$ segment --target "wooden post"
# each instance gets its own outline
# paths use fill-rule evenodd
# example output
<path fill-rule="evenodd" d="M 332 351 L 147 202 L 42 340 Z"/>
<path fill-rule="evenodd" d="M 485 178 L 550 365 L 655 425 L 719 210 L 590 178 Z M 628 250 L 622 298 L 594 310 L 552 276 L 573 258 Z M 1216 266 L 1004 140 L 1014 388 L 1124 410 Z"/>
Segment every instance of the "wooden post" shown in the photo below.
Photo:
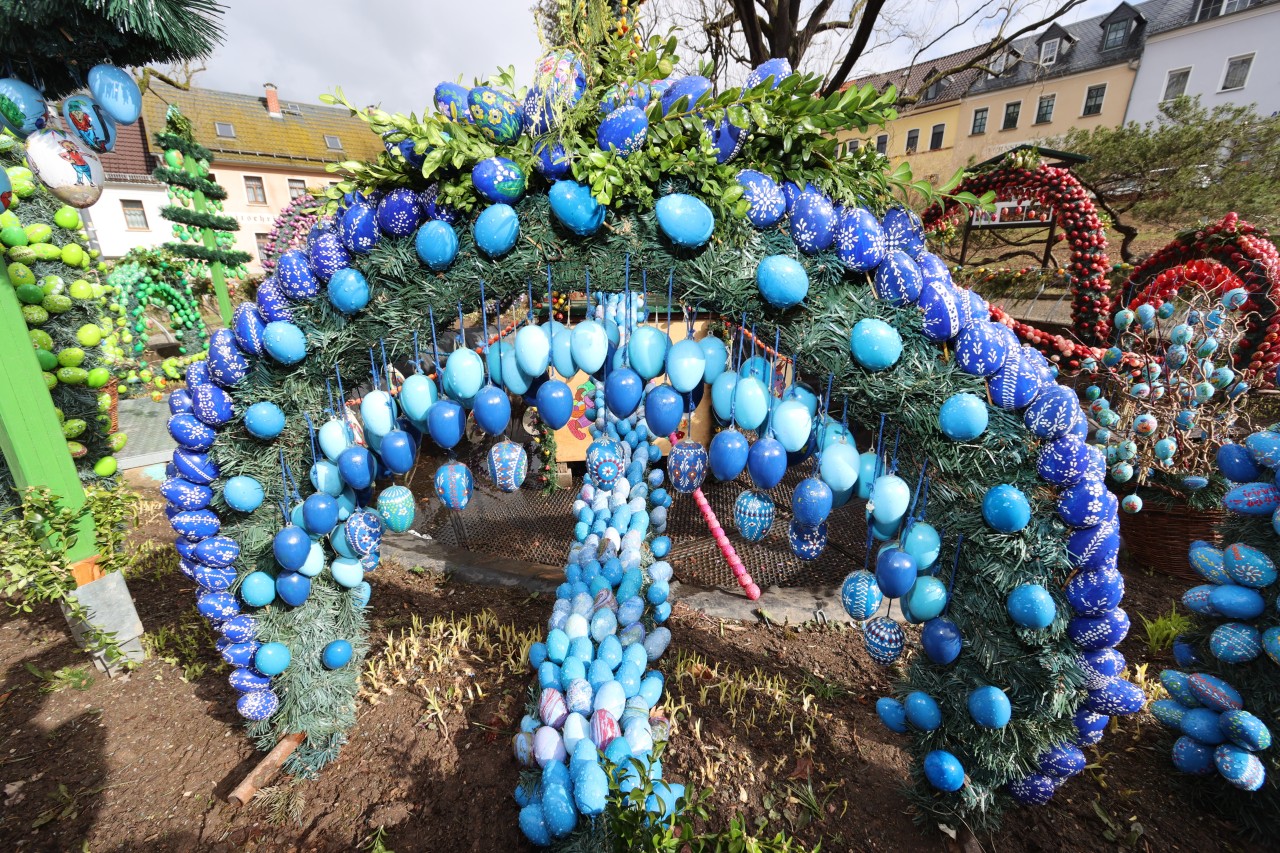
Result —
<path fill-rule="evenodd" d="M 287 758 L 302 744 L 306 737 L 305 733 L 291 733 L 284 736 L 277 744 L 227 797 L 228 802 L 233 806 L 240 807 L 252 800 L 257 791 L 277 772 Z"/>
<path fill-rule="evenodd" d="M 18 488 L 44 487 L 60 497 L 65 506 L 78 510 L 85 502 L 84 491 L 55 414 L 52 399 L 43 379 L 15 289 L 9 279 L 4 265 L 0 263 L 0 366 L 0 447 Z M 66 550 L 65 556 L 68 563 L 82 563 L 92 558 L 96 550 L 93 520 L 87 513 L 79 523 L 75 540 Z M 94 579 L 87 571 L 83 582 Z"/>
<path fill-rule="evenodd" d="M 223 262 L 216 261 L 209 264 L 212 285 L 216 295 L 222 322 L 228 328 L 232 325 L 233 315 L 228 288 L 226 284 Z M 193 191 L 195 211 L 208 214 L 208 202 L 203 192 L 197 189 Z M 202 241 L 205 246 L 212 250 L 217 248 L 215 232 L 209 228 L 201 228 Z M 194 158 L 183 156 L 183 168 L 186 173 L 194 177 L 200 177 L 197 173 L 197 165 Z"/>

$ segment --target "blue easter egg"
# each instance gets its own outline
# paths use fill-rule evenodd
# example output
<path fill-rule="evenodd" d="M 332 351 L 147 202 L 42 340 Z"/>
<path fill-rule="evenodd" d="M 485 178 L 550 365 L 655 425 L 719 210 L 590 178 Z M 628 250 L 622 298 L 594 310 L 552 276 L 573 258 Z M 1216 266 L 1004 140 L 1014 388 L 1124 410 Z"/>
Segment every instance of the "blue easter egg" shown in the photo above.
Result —
<path fill-rule="evenodd" d="M 589 236 L 599 230 L 605 219 L 606 209 L 593 196 L 589 187 L 570 180 L 558 180 L 547 193 L 552 212 L 558 221 L 577 236 Z"/>
<path fill-rule="evenodd" d="M 886 666 L 895 662 L 901 654 L 905 641 L 905 635 L 900 625 L 891 619 L 884 617 L 878 617 L 868 621 L 864 627 L 864 644 L 867 652 L 874 662 Z"/>
<path fill-rule="evenodd" d="M 766 435 L 752 444 L 748 454 L 747 467 L 753 481 L 758 488 L 769 490 L 779 484 L 786 472 L 787 462 L 785 449 L 779 441 Z"/>
<path fill-rule="evenodd" d="M 486 200 L 492 203 L 514 204 L 523 197 L 526 186 L 526 177 L 523 170 L 512 160 L 502 157 L 493 157 L 480 161 L 472 170 L 472 182 L 478 193 Z"/>
<path fill-rule="evenodd" d="M 917 302 L 922 294 L 923 277 L 919 267 L 911 257 L 900 251 L 894 250 L 888 252 L 882 262 L 876 269 L 874 275 L 874 287 L 880 297 L 888 300 L 897 307 Z"/>
<path fill-rule="evenodd" d="M 306 335 L 295 325 L 286 321 L 274 321 L 267 324 L 263 334 L 264 346 L 269 356 L 284 365 L 291 365 L 302 361 L 306 354 Z"/>
<path fill-rule="evenodd" d="M 1076 434 L 1068 434 L 1044 445 L 1037 459 L 1037 471 L 1041 478 L 1056 485 L 1065 486 L 1072 486 L 1082 481 L 1089 470 L 1090 460 L 1089 446 Z"/>
<path fill-rule="evenodd" d="M 340 474 L 347 485 L 356 490 L 361 490 L 369 487 L 372 483 L 375 473 L 375 461 L 372 453 L 365 447 L 358 445 L 354 445 L 344 450 L 340 455 L 337 462 Z"/>
<path fill-rule="evenodd" d="M 1219 469 L 1228 480 L 1239 483 L 1246 483 L 1260 480 L 1263 476 L 1261 468 L 1253 458 L 1246 447 L 1233 443 L 1226 443 L 1219 448 L 1216 455 L 1216 462 Z"/>
<path fill-rule="evenodd" d="M 895 547 L 884 547 L 877 556 L 875 574 L 877 585 L 884 595 L 890 598 L 901 598 L 909 592 L 916 580 L 918 569 L 915 559 L 905 552 Z"/>
<path fill-rule="evenodd" d="M 173 464 L 178 475 L 194 483 L 201 485 L 208 485 L 220 476 L 219 467 L 204 453 L 180 448 L 173 453 Z"/>
<path fill-rule="evenodd" d="M 735 501 L 734 510 L 735 526 L 746 541 L 755 542 L 760 541 L 768 532 L 772 526 L 775 514 L 775 506 L 771 497 L 765 492 L 753 489 L 742 492 Z"/>
<path fill-rule="evenodd" d="M 1252 626 L 1237 622 L 1229 622 L 1218 626 L 1212 632 L 1209 639 L 1210 652 L 1217 659 L 1228 664 L 1238 664 L 1253 660 L 1262 653 L 1262 643 L 1259 631 Z"/>
<path fill-rule="evenodd" d="M 82 143 L 91 150 L 101 154 L 113 150 L 117 136 L 116 122 L 110 113 L 87 94 L 75 94 L 64 99 L 62 106 L 62 114 L 66 128 Z"/>
<path fill-rule="evenodd" d="M 350 316 L 366 307 L 371 297 L 371 290 L 363 274 L 353 268 L 344 268 L 337 271 L 330 277 L 327 287 L 328 300 L 338 312 Z"/>
<path fill-rule="evenodd" d="M 558 142 L 550 143 L 544 140 L 535 144 L 534 151 L 538 158 L 534 165 L 539 174 L 548 181 L 555 181 L 569 177 L 571 168 L 569 157 L 562 143 Z"/>
<path fill-rule="evenodd" d="M 957 393 L 946 400 L 940 408 L 938 418 L 939 427 L 946 436 L 954 441 L 969 441 L 980 435 L 987 427 L 989 419 L 986 402 L 975 395 L 968 393 Z"/>
<path fill-rule="evenodd" d="M 651 389 L 645 397 L 644 416 L 650 430 L 657 436 L 669 436 L 677 429 L 684 413 L 684 402 L 678 392 L 669 385 L 657 385 Z M 717 455 L 717 441 L 724 433 L 720 433 L 712 440 L 710 454 L 712 471 L 715 472 L 718 461 L 722 461 Z M 746 445 L 743 437 L 741 451 L 742 465 L 746 460 Z M 741 438 L 741 433 L 733 432 Z M 737 470 L 740 474 L 741 465 Z"/>
<path fill-rule="evenodd" d="M 876 581 L 875 575 L 865 570 L 860 569 L 852 572 L 844 580 L 841 591 L 841 600 L 846 613 L 856 621 L 864 621 L 873 617 L 883 601 L 884 596 Z"/>
<path fill-rule="evenodd" d="M 1031 512 L 1029 503 L 1025 495 L 1016 487 L 1006 484 L 1001 484 L 989 489 L 984 496 L 982 504 L 982 513 L 985 521 L 992 527 L 1002 533 L 1015 533 L 1021 530 L 1029 523 Z"/>
<path fill-rule="evenodd" d="M 1070 433 L 1084 417 L 1078 400 L 1073 390 L 1062 385 L 1052 384 L 1044 388 L 1025 411 L 1023 420 L 1028 430 L 1038 437 L 1051 440 L 1060 438 Z"/>
<path fill-rule="evenodd" d="M 573 404 L 573 392 L 565 382 L 556 379 L 546 381 L 537 388 L 536 403 L 540 419 L 552 429 L 560 429 L 566 425 L 571 417 Z"/>
<path fill-rule="evenodd" d="M 1238 690 L 1221 678 L 1201 673 L 1195 673 L 1188 676 L 1186 683 L 1192 695 L 1204 706 L 1218 712 L 1243 709 L 1243 698 Z"/>
<path fill-rule="evenodd" d="M 608 356 L 609 344 L 608 333 L 603 325 L 594 320 L 585 319 L 573 327 L 571 337 L 571 355 L 576 368 L 589 375 L 594 375 L 599 371 Z"/>
<path fill-rule="evenodd" d="M 438 468 L 434 483 L 437 496 L 446 507 L 453 510 L 465 509 L 471 498 L 474 480 L 467 466 L 457 461 L 452 461 Z"/>
<path fill-rule="evenodd" d="M 924 314 L 923 333 L 928 339 L 937 342 L 948 341 L 958 335 L 963 327 L 960 303 L 962 297 L 949 282 L 924 281 L 921 288 L 919 304 Z"/>
<path fill-rule="evenodd" d="M 249 364 L 247 359 L 237 346 L 233 332 L 226 329 L 217 329 L 210 337 L 208 357 L 204 363 L 211 381 L 224 388 L 230 388 L 235 386 L 247 375 Z M 192 372 L 201 362 L 197 362 L 188 367 L 188 388 L 204 383 L 192 382 Z"/>
<path fill-rule="evenodd" d="M 471 123 L 475 125 L 488 140 L 501 145 L 512 145 L 522 132 L 522 122 L 520 105 L 510 96 L 489 86 L 480 86 L 471 89 L 467 95 L 467 105 Z"/>
<path fill-rule="evenodd" d="M 1232 742 L 1243 749 L 1256 752 L 1268 749 L 1272 743 L 1272 735 L 1266 725 L 1256 716 L 1244 710 L 1234 710 L 1223 713 L 1219 720 L 1220 729 Z"/>
<path fill-rule="evenodd" d="M 289 307 L 288 301 L 279 287 L 274 277 L 269 277 L 259 285 L 255 297 L 256 305 L 263 320 L 269 322 L 280 320 L 286 321 L 292 319 L 292 312 Z"/>
<path fill-rule="evenodd" d="M 1225 571 L 1234 582 L 1243 586 L 1258 589 L 1262 589 L 1274 583 L 1277 578 L 1277 569 L 1273 561 L 1261 550 L 1242 543 L 1233 543 L 1223 550 L 1222 564 Z"/>
<path fill-rule="evenodd" d="M 445 364 L 442 379 L 442 387 L 449 397 L 458 401 L 468 401 L 475 397 L 484 382 L 484 363 L 478 354 L 468 347 L 458 346 L 449 356 Z"/>
<path fill-rule="evenodd" d="M 846 207 L 840 213 L 834 237 L 837 254 L 846 267 L 857 272 L 868 272 L 878 267 L 886 258 L 887 246 L 884 232 L 875 216 L 863 207 Z"/>
<path fill-rule="evenodd" d="M 239 693 L 247 693 L 267 690 L 270 685 L 270 678 L 262 675 L 250 669 L 242 667 L 236 667 L 228 678 L 229 685 Z"/>
<path fill-rule="evenodd" d="M 987 685 L 971 691 L 967 699 L 967 705 L 970 716 L 976 724 L 985 728 L 996 729 L 1004 727 L 1010 721 L 1012 711 L 1010 701 L 1004 691 L 995 686 Z"/>
<path fill-rule="evenodd" d="M 354 652 L 350 642 L 339 639 L 327 643 L 321 653 L 322 664 L 327 669 L 331 670 L 343 668 L 352 660 Z"/>
<path fill-rule="evenodd" d="M 1095 713 L 1082 708 L 1073 715 L 1073 721 L 1078 734 L 1076 741 L 1077 745 L 1083 747 L 1096 745 L 1101 739 L 1110 720 L 1108 715 Z"/>
<path fill-rule="evenodd" d="M 634 105 L 626 104 L 612 111 L 602 120 L 597 130 L 597 144 L 603 151 L 617 151 L 622 158 L 639 150 L 645 145 L 648 127 L 648 119 L 644 110 Z"/>
<path fill-rule="evenodd" d="M 168 431 L 175 441 L 182 447 L 189 450 L 201 451 L 209 449 L 212 445 L 216 437 L 215 431 L 200 421 L 192 413 L 181 413 L 170 417 L 168 423 Z"/>
<path fill-rule="evenodd" d="M 486 385 L 477 392 L 473 399 L 472 409 L 477 425 L 488 435 L 497 435 L 503 433 L 510 422 L 511 408 L 510 399 L 505 391 L 494 385 Z M 407 473 L 408 469 L 398 472 L 392 467 L 393 473 Z M 382 456 L 386 460 L 385 448 Z M 412 468 L 412 458 L 408 466 Z"/>
<path fill-rule="evenodd" d="M 862 318 L 854 327 L 850 335 L 850 350 L 854 358 L 863 368 L 873 371 L 884 370 L 896 364 L 902 352 L 902 338 L 898 331 L 885 321 L 874 318 Z"/>
<path fill-rule="evenodd" d="M 1260 482 L 1252 482 L 1234 486 L 1227 493 L 1222 502 L 1223 507 L 1230 511 L 1244 515 L 1257 516 L 1272 515 L 1280 505 L 1280 487 L 1272 483 Z"/>
<path fill-rule="evenodd" d="M 519 219 L 514 209 L 507 204 L 499 203 L 488 206 L 477 218 L 473 227 L 473 235 L 477 246 L 491 258 L 500 258 L 513 248 L 519 236 Z"/>
<path fill-rule="evenodd" d="M 885 233 L 887 247 L 891 250 L 897 249 L 914 258 L 924 250 L 923 226 L 919 217 L 912 211 L 905 208 L 895 207 L 887 211 L 882 222 Z"/>
<path fill-rule="evenodd" d="M 1021 805 L 1045 805 L 1051 800 L 1056 791 L 1059 780 L 1037 773 L 1009 782 L 1006 787 L 1012 797 Z"/>
<path fill-rule="evenodd" d="M 264 440 L 270 440 L 276 438 L 283 430 L 285 426 L 285 415 L 277 404 L 267 401 L 261 401 L 250 406 L 246 411 L 244 417 L 245 427 L 251 435 Z"/>
<path fill-rule="evenodd" d="M 1257 756 L 1233 744 L 1223 744 L 1214 751 L 1214 763 L 1222 777 L 1235 787 L 1245 791 L 1255 791 L 1262 787 L 1266 776 L 1265 766 Z"/>
<path fill-rule="evenodd" d="M 6 105 L 6 109 L 0 111 L 0 129 L 7 128 L 21 140 L 45 126 L 48 108 L 45 100 L 38 90 L 21 80 L 14 78 L 0 79 L 0 101 Z"/>
<path fill-rule="evenodd" d="M 756 170 L 741 170 L 737 176 L 737 181 L 743 188 L 743 197 L 750 206 L 746 215 L 751 224 L 760 229 L 771 227 L 779 222 L 786 211 L 786 203 L 780 188 L 772 178 Z"/>
<path fill-rule="evenodd" d="M 908 727 L 905 708 L 901 701 L 888 697 L 882 697 L 876 700 L 876 711 L 881 721 L 887 728 L 896 733 L 901 734 L 907 733 Z"/>
<path fill-rule="evenodd" d="M 320 536 L 327 535 L 335 526 L 338 522 L 338 504 L 334 497 L 322 492 L 318 492 L 311 495 L 302 504 L 303 527 L 311 536 Z"/>
<path fill-rule="evenodd" d="M 803 252 L 811 255 L 829 248 L 834 240 L 836 225 L 836 214 L 830 200 L 820 193 L 806 191 L 797 198 L 790 211 L 790 233 L 798 248 Z"/>
<path fill-rule="evenodd" d="M 1019 626 L 1031 629 L 1043 629 L 1052 624 L 1056 615 L 1056 605 L 1050 592 L 1039 584 L 1021 584 L 1010 593 L 1006 605 L 1010 618 Z"/>
<path fill-rule="evenodd" d="M 971 324 L 960 333 L 956 345 L 956 362 L 962 371 L 975 376 L 988 377 L 1000 370 L 1008 357 L 1011 347 L 1006 336 L 1008 330 L 999 324 L 987 321 L 978 321 Z"/>
<path fill-rule="evenodd" d="M 1257 590 L 1235 584 L 1225 584 L 1220 586 L 1211 586 L 1208 597 L 1209 611 L 1208 615 L 1218 614 L 1229 619 L 1248 620 L 1256 618 L 1262 614 L 1265 608 L 1265 602 L 1262 596 Z"/>
<path fill-rule="evenodd" d="M 809 277 L 803 266 L 791 257 L 783 255 L 772 255 L 761 260 L 757 266 L 756 279 L 761 296 L 769 305 L 784 310 L 799 304 L 806 298 L 809 288 Z"/>
<path fill-rule="evenodd" d="M 902 601 L 904 613 L 909 615 L 909 621 L 916 623 L 925 622 L 939 616 L 947 605 L 949 596 L 946 585 L 940 578 L 926 575 L 917 579 Z"/>
<path fill-rule="evenodd" d="M 1060 491 L 1056 509 L 1060 517 L 1069 527 L 1082 528 L 1093 526 L 1115 517 L 1118 504 L 1116 498 L 1100 479 L 1086 478 L 1076 484 Z"/>
<path fill-rule="evenodd" d="M 605 383 L 605 401 L 609 411 L 619 418 L 628 418 L 638 406 L 643 394 L 644 383 L 640 376 L 628 368 L 620 368 L 610 372 Z"/>
<path fill-rule="evenodd" d="M 211 384 L 194 387 L 190 392 L 192 407 L 191 413 L 204 424 L 216 428 L 228 422 L 234 415 L 233 405 L 230 396 L 220 388 Z"/>
<path fill-rule="evenodd" d="M 681 100 L 685 100 L 685 111 L 691 110 L 700 98 L 711 90 L 712 85 L 710 80 L 703 76 L 689 75 L 674 81 L 660 94 L 661 115 L 666 116 Z"/>
<path fill-rule="evenodd" d="M 289 525 L 277 532 L 273 538 L 273 553 L 278 563 L 288 571 L 296 571 L 304 565 L 309 554 L 311 544 L 306 532 L 300 527 L 293 525 Z"/>
<path fill-rule="evenodd" d="M 956 791 L 963 787 L 965 778 L 965 771 L 958 759 L 951 753 L 944 750 L 932 750 L 924 758 L 923 767 L 925 775 L 931 785 L 940 791 L 948 793 Z"/>
<path fill-rule="evenodd" d="M 279 708 L 279 699 L 272 690 L 252 690 L 241 695 L 236 704 L 237 711 L 242 717 L 255 722 L 268 719 Z"/>
<path fill-rule="evenodd" d="M 684 439 L 673 445 L 668 455 L 667 468 L 668 474 L 675 489 L 684 494 L 692 493 L 702 485 L 708 468 L 708 455 L 706 449 L 699 443 L 690 439 Z"/>
<path fill-rule="evenodd" d="M 452 400 L 440 399 L 437 403 L 431 406 L 428 415 L 428 431 L 433 441 L 446 450 L 452 448 L 461 440 L 465 427 L 466 413 L 459 404 Z"/>
<path fill-rule="evenodd" d="M 727 116 L 717 123 L 713 121 L 704 122 L 704 129 L 710 138 L 712 146 L 715 150 L 717 163 L 722 165 L 731 161 L 737 156 L 746 140 L 746 130 L 732 123 Z"/>
<path fill-rule="evenodd" d="M 1067 778 L 1082 772 L 1088 761 L 1081 750 L 1076 744 L 1069 742 L 1064 742 L 1040 754 L 1037 759 L 1037 763 L 1041 771 L 1047 775 L 1058 778 Z"/>
<path fill-rule="evenodd" d="M 714 216 L 709 207 L 696 197 L 681 193 L 665 195 L 656 202 L 655 211 L 660 229 L 676 246 L 688 249 L 701 248 L 710 238 L 714 229 Z"/>
<path fill-rule="evenodd" d="M 315 296 L 319 290 L 319 283 L 313 274 L 306 254 L 300 249 L 290 249 L 282 254 L 277 261 L 275 275 L 277 284 L 284 295 L 291 300 L 298 301 L 309 299 Z"/>
<path fill-rule="evenodd" d="M 412 190 L 404 188 L 397 188 L 389 191 L 379 202 L 376 209 L 376 220 L 381 231 L 389 236 L 404 237 L 413 234 L 425 215 L 420 203 L 418 194 Z"/>
<path fill-rule="evenodd" d="M 1067 631 L 1072 642 L 1084 651 L 1095 651 L 1116 646 L 1124 639 L 1130 629 L 1130 620 L 1122 608 L 1117 607 L 1096 617 L 1075 616 L 1068 622 Z"/>
<path fill-rule="evenodd" d="M 915 728 L 922 731 L 932 731 L 938 728 L 942 723 L 942 714 L 940 706 L 931 696 L 921 691 L 914 691 L 906 696 L 903 702 L 906 719 Z"/>
<path fill-rule="evenodd" d="M 262 504 L 264 497 L 264 491 L 262 485 L 254 478 L 244 475 L 239 475 L 229 479 L 223 486 L 223 497 L 228 506 L 240 512 L 250 513 L 255 510 Z"/>
<path fill-rule="evenodd" d="M 790 62 L 785 58 L 775 58 L 767 60 L 754 68 L 747 76 L 742 87 L 750 89 L 770 81 L 769 89 L 776 89 L 783 80 L 792 75 L 792 68 Z"/>
<path fill-rule="evenodd" d="M 314 276 L 322 281 L 327 281 L 340 269 L 347 267 L 350 262 L 350 257 L 337 233 L 331 227 L 311 234 L 308 244 L 308 261 Z"/>
<path fill-rule="evenodd" d="M 1146 704 L 1146 697 L 1141 688 L 1121 678 L 1112 678 L 1102 686 L 1088 692 L 1084 707 L 1091 712 L 1108 715 L 1126 715 L 1138 712 Z"/>
<path fill-rule="evenodd" d="M 522 486 L 527 474 L 528 466 L 527 453 L 521 445 L 505 440 L 492 446 L 488 455 L 488 468 L 491 481 L 503 492 L 513 492 Z"/>
<path fill-rule="evenodd" d="M 1073 531 L 1068 538 L 1068 555 L 1074 567 L 1087 570 L 1093 570 L 1103 568 L 1114 568 L 1119 548 L 1118 524 L 1112 519 L 1098 525 Z"/>
<path fill-rule="evenodd" d="M 379 495 L 377 502 L 377 510 L 387 528 L 398 533 L 405 532 L 411 527 L 416 514 L 415 499 L 412 493 L 407 487 L 396 485 L 383 490 Z"/>
<path fill-rule="evenodd" d="M 825 521 L 832 509 L 832 492 L 829 486 L 820 479 L 809 477 L 800 482 L 793 493 L 792 506 L 794 516 L 801 524 L 815 526 Z"/>
<path fill-rule="evenodd" d="M 265 606 L 275 599 L 276 594 L 274 578 L 262 571 L 254 571 L 245 577 L 240 584 L 239 593 L 244 602 L 253 607 L 261 607 Z"/>
<path fill-rule="evenodd" d="M 172 477 L 165 480 L 160 489 L 161 493 L 170 504 L 182 510 L 195 510 L 207 507 L 212 497 L 212 489 L 205 485 L 197 484 L 180 477 Z"/>
<path fill-rule="evenodd" d="M 451 225 L 441 220 L 434 220 L 421 225 L 415 238 L 415 248 L 419 257 L 431 270 L 439 272 L 448 269 L 456 258 L 459 244 L 457 234 Z"/>
<path fill-rule="evenodd" d="M 948 665 L 958 657 L 962 648 L 962 640 L 957 626 L 949 619 L 938 617 L 927 621 L 922 628 L 921 643 L 927 657 L 937 665 Z"/>
<path fill-rule="evenodd" d="M 367 202 L 354 203 L 343 212 L 338 222 L 338 234 L 345 249 L 352 254 L 365 254 L 372 250 L 380 238 L 380 233 L 377 223 L 376 210 Z"/>
<path fill-rule="evenodd" d="M 88 87 L 94 98 L 116 123 L 128 125 L 135 123 L 141 114 L 142 104 L 142 94 L 137 84 L 128 72 L 109 64 L 101 64 L 91 68 L 87 76 Z"/>
<path fill-rule="evenodd" d="M 1123 575 L 1113 567 L 1075 573 L 1064 589 L 1064 593 L 1074 612 L 1079 616 L 1098 617 L 1116 608 L 1122 599 L 1124 591 Z"/>
<path fill-rule="evenodd" d="M 245 353 L 261 356 L 265 351 L 262 340 L 262 333 L 266 327 L 255 304 L 248 302 L 244 302 L 237 306 L 234 312 L 232 329 L 236 344 Z"/>
<path fill-rule="evenodd" d="M 705 356 L 702 349 L 697 342 L 689 337 L 675 343 L 668 351 L 666 361 L 666 372 L 673 388 L 679 393 L 689 393 L 702 384 L 705 372 Z"/>
<path fill-rule="evenodd" d="M 291 655 L 287 646 L 278 642 L 270 642 L 260 646 L 254 656 L 254 668 L 263 675 L 270 676 L 280 675 L 291 663 Z"/>

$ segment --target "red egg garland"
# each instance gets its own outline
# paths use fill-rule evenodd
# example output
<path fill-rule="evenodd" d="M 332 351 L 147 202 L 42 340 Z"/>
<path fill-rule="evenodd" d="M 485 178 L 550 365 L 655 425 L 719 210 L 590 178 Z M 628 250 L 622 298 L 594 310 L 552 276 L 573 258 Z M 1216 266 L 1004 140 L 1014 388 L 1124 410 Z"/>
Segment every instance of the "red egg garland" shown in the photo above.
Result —
<path fill-rule="evenodd" d="M 1242 287 L 1251 295 L 1241 310 L 1253 312 L 1244 338 L 1237 343 L 1235 354 L 1237 368 L 1248 374 L 1272 371 L 1280 362 L 1280 321 L 1274 316 L 1275 306 L 1280 297 L 1280 253 L 1270 241 L 1265 230 L 1241 220 L 1235 212 L 1226 214 L 1222 221 L 1198 230 L 1183 232 L 1172 242 L 1136 266 L 1124 285 L 1124 294 L 1138 292 L 1129 300 L 1131 309 L 1145 303 L 1159 305 L 1186 286 L 1204 287 L 1219 295 L 1233 288 Z"/>
<path fill-rule="evenodd" d="M 1107 339 L 1111 330 L 1109 285 L 1106 275 L 1111 265 L 1106 253 L 1107 242 L 1102 224 L 1087 192 L 1069 169 L 1042 164 L 1034 169 L 1003 166 L 969 176 L 956 188 L 956 192 L 969 192 L 980 196 L 992 190 L 998 200 L 1034 198 L 1039 205 L 1052 207 L 1057 223 L 1071 244 L 1071 260 L 1064 268 L 1073 294 L 1072 314 L 1073 328 L 1084 344 L 1099 345 Z M 1043 332 L 1033 337 L 1034 328 L 1025 324 L 1000 320 L 993 305 L 993 317 L 1014 329 L 1021 337 L 1050 354 L 1069 354 L 1063 349 L 1069 344 L 1072 358 L 1078 349 L 1090 349 Z M 926 229 L 931 231 L 954 224 L 967 212 L 958 202 L 950 201 L 944 206 L 934 205 L 921 217 Z"/>

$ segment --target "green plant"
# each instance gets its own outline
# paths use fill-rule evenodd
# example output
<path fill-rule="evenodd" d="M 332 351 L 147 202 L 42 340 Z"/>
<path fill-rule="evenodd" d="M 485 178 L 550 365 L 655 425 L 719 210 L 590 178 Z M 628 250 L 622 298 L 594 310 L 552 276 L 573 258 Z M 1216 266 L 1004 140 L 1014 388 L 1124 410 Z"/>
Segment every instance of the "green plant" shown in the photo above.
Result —
<path fill-rule="evenodd" d="M 24 668 L 42 682 L 40 689 L 42 693 L 53 693 L 69 688 L 80 690 L 88 689 L 93 684 L 93 675 L 89 668 L 84 666 L 68 666 L 55 670 L 44 670 L 29 662 L 24 662 Z"/>
<path fill-rule="evenodd" d="M 1136 817 L 1130 818 L 1127 826 L 1111 817 L 1095 799 L 1092 804 L 1094 811 L 1105 826 L 1103 834 L 1107 840 L 1117 844 L 1124 849 L 1134 849 L 1146 831 L 1142 825 L 1138 823 Z"/>
<path fill-rule="evenodd" d="M 1149 620 L 1144 614 L 1139 614 L 1144 626 L 1148 651 L 1154 655 L 1171 648 L 1175 639 L 1180 635 L 1185 633 L 1192 628 L 1192 621 L 1185 615 L 1179 612 L 1175 603 L 1171 608 L 1169 613 L 1160 616 L 1154 620 Z"/>
<path fill-rule="evenodd" d="M 193 608 L 185 613 L 176 626 L 164 625 L 143 635 L 142 642 L 147 655 L 181 669 L 183 680 L 187 682 L 199 679 L 209 671 L 210 659 L 214 660 L 215 671 L 221 671 L 226 665 L 211 652 L 216 638 L 208 623 Z"/>
<path fill-rule="evenodd" d="M 292 778 L 280 784 L 263 788 L 257 791 L 253 799 L 254 806 L 266 812 L 268 822 L 280 827 L 289 822 L 301 827 L 304 823 L 306 799 L 302 792 L 302 779 Z"/>
<path fill-rule="evenodd" d="M 361 848 L 368 853 L 394 853 L 394 851 L 387 847 L 385 841 L 385 826 L 380 825 Z"/>

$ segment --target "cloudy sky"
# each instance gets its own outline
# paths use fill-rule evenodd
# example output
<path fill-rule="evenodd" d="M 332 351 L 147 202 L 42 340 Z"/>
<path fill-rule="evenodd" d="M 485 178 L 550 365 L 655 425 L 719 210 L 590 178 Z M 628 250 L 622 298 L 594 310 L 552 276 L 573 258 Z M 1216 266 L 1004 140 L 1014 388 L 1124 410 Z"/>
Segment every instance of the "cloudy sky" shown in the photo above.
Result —
<path fill-rule="evenodd" d="M 225 42 L 196 81 L 202 87 L 245 93 L 261 92 L 263 82 L 275 82 L 283 100 L 316 103 L 319 95 L 340 85 L 353 104 L 380 104 L 391 111 L 422 111 L 436 83 L 446 79 L 486 77 L 500 66 L 515 65 L 519 81 L 527 82 L 540 49 L 529 8 L 532 0 L 429 0 L 418 3 L 395 0 L 226 0 Z M 924 3 L 902 0 L 898 7 L 915 30 L 939 32 L 982 0 L 932 0 Z M 902 39 L 874 50 L 858 70 L 868 72 L 892 69 L 909 61 L 913 48 Z M 996 25 L 990 21 L 975 32 L 973 27 L 953 33 L 929 53 L 935 56 L 969 46 L 978 38 L 990 38 Z M 1106 12 L 1120 0 L 1089 0 L 1066 15 L 1068 21 Z M 1019 5 L 1033 2 L 1038 10 L 1062 0 L 1012 0 Z"/>

